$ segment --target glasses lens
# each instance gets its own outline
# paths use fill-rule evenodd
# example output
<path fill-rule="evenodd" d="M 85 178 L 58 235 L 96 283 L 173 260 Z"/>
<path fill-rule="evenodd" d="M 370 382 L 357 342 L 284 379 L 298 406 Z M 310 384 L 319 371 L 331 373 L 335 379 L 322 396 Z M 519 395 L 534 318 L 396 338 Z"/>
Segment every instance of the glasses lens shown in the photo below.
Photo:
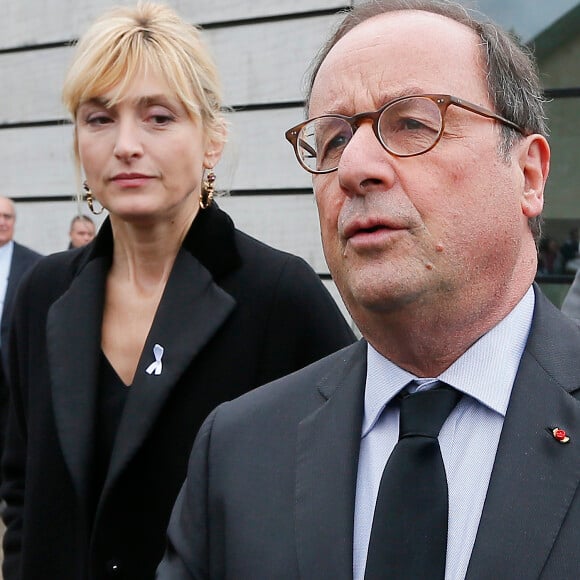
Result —
<path fill-rule="evenodd" d="M 430 99 L 423 97 L 412 97 L 395 102 L 384 110 L 379 119 L 379 131 L 384 145 L 388 150 L 397 155 L 404 156 L 415 155 L 424 152 L 434 145 L 439 137 L 442 126 L 442 118 L 438 106 Z"/>
<path fill-rule="evenodd" d="M 337 169 L 342 153 L 352 137 L 352 130 L 347 121 L 337 117 L 328 116 L 313 120 L 304 126 L 299 133 L 297 147 L 300 157 L 305 166 L 314 172 L 322 172 Z"/>

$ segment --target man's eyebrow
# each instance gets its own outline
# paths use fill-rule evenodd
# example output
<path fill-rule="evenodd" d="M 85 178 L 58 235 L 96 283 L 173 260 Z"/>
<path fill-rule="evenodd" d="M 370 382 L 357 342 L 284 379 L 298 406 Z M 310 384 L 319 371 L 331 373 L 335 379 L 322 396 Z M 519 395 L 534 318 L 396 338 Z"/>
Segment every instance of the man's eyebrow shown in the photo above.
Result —
<path fill-rule="evenodd" d="M 377 108 L 379 108 L 392 101 L 400 98 L 417 95 L 427 94 L 426 90 L 417 86 L 408 86 L 406 87 L 390 87 L 378 93 L 375 103 Z M 331 103 L 329 107 L 325 108 L 324 112 L 320 113 L 321 115 L 348 114 L 343 111 L 349 110 L 349 106 L 336 102 L 338 103 Z"/>
<path fill-rule="evenodd" d="M 381 93 L 381 102 L 385 104 L 396 99 L 410 96 L 426 94 L 427 92 L 422 88 L 415 86 L 411 86 L 407 87 L 400 87 L 388 90 Z"/>

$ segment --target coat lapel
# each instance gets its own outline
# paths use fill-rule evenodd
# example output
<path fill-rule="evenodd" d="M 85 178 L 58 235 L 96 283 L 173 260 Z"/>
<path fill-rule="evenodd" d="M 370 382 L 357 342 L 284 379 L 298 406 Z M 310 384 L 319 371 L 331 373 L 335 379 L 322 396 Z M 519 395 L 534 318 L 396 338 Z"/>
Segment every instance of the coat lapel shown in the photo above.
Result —
<path fill-rule="evenodd" d="M 181 249 L 177 257 L 152 327 L 148 336 L 125 406 L 113 449 L 109 470 L 104 488 L 103 497 L 124 467 L 136 452 L 151 429 L 168 396 L 192 361 L 223 324 L 235 307 L 234 299 L 217 285 L 206 268 L 186 250 Z M 148 367 L 155 361 L 154 347 L 157 343 L 164 348 L 161 374 L 147 373 Z"/>
<path fill-rule="evenodd" d="M 533 326 L 514 386 L 503 428 L 479 528 L 466 578 L 470 580 L 498 578 L 538 579 L 580 482 L 580 404 L 570 393 L 579 388 L 580 366 L 578 359 L 580 344 L 578 329 L 553 309 L 542 296 L 538 295 Z M 551 431 L 555 426 L 565 429 L 572 439 L 568 444 L 562 444 L 555 439 Z"/>
<path fill-rule="evenodd" d="M 94 424 L 98 385 L 100 341 L 105 278 L 109 262 L 108 257 L 100 257 L 90 261 L 73 282 L 68 290 L 49 310 L 47 322 L 47 346 L 52 388 L 52 397 L 56 426 L 64 458 L 79 496 L 88 498 L 91 474 L 90 470 L 94 445 Z"/>
<path fill-rule="evenodd" d="M 322 406 L 300 423 L 298 432 L 296 488 L 296 538 L 301 578 L 316 580 L 322 578 L 345 579 L 352 578 L 354 509 L 356 489 L 356 479 L 363 409 L 366 371 L 366 343 L 362 340 L 346 351 L 341 365 L 337 365 L 319 386 Z"/>
<path fill-rule="evenodd" d="M 235 307 L 235 300 L 215 283 L 239 266 L 240 260 L 235 241 L 235 231 L 231 219 L 214 204 L 196 217 L 177 256 L 154 322 L 147 339 L 119 427 L 101 500 L 126 464 L 141 445 L 171 390 L 193 359 L 222 325 Z M 80 498 L 91 497 L 91 487 L 95 419 L 98 400 L 101 330 L 106 278 L 110 266 L 113 249 L 113 236 L 110 220 L 105 220 L 95 240 L 79 257 L 78 265 L 69 288 L 50 308 L 47 321 L 47 343 L 55 421 L 64 459 Z M 147 374 L 146 369 L 154 361 L 153 350 L 156 343 L 165 348 L 161 375 Z"/>

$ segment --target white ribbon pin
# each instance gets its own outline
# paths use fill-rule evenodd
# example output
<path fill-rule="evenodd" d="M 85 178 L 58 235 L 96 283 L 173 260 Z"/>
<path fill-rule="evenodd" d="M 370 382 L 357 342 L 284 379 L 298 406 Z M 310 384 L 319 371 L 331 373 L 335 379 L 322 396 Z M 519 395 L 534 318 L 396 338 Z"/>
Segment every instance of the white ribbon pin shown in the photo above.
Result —
<path fill-rule="evenodd" d="M 155 360 L 146 370 L 147 373 L 151 375 L 151 374 L 160 375 L 162 371 L 162 358 L 164 353 L 164 349 L 160 344 L 155 344 L 153 348 L 153 352 Z"/>

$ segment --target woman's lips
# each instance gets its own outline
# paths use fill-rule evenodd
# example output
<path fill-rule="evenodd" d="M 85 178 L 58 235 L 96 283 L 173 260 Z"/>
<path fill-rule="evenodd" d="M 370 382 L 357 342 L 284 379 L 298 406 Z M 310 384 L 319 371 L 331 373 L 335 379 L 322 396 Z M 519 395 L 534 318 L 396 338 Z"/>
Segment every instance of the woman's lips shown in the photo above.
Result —
<path fill-rule="evenodd" d="M 149 182 L 153 178 L 147 175 L 141 174 L 119 174 L 113 177 L 112 181 L 119 186 L 125 188 L 137 188 L 142 186 Z"/>

